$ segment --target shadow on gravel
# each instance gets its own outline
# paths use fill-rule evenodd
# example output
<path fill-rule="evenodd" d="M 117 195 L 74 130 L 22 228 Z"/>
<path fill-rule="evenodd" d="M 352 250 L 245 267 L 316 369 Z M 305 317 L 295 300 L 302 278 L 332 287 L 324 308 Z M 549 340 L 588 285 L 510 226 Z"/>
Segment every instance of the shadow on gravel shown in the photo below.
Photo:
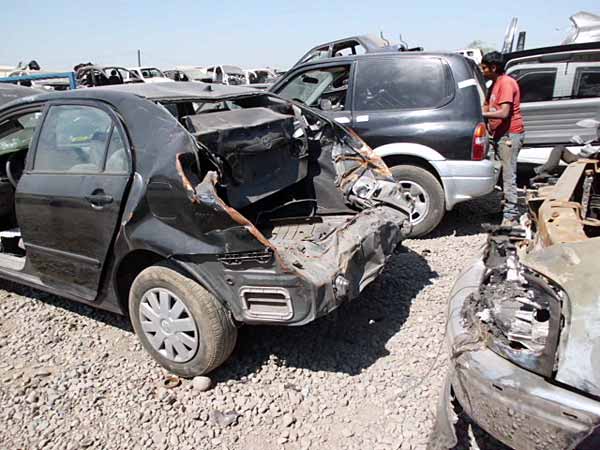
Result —
<path fill-rule="evenodd" d="M 84 316 L 96 321 L 99 321 L 107 325 L 118 328 L 125 331 L 134 332 L 129 319 L 118 314 L 102 310 L 74 301 L 22 285 L 5 280 L 0 280 L 0 289 L 5 290 L 16 295 L 28 297 L 45 303 L 54 307 L 60 308 L 69 312 Z"/>
<path fill-rule="evenodd" d="M 499 224 L 502 220 L 501 197 L 501 192 L 495 191 L 485 196 L 456 205 L 452 211 L 447 212 L 439 226 L 433 231 L 422 239 L 433 239 L 441 237 L 454 235 L 459 236 L 468 236 L 483 233 L 482 224 L 484 223 Z"/>
<path fill-rule="evenodd" d="M 234 353 L 225 364 L 211 375 L 218 381 L 235 380 L 256 372 L 273 356 L 288 367 L 306 368 L 315 371 L 341 372 L 355 375 L 389 353 L 385 347 L 389 339 L 399 331 L 408 318 L 412 301 L 423 288 L 431 284 L 438 274 L 431 269 L 424 257 L 401 245 L 398 253 L 390 259 L 383 273 L 355 300 L 342 306 L 337 310 L 310 324 L 299 327 L 267 326 L 244 326 L 239 331 L 238 343 Z M 129 320 L 125 317 L 8 281 L 0 280 L 0 288 L 18 296 L 28 297 L 60 309 L 92 319 L 128 332 L 133 332 Z"/>
<path fill-rule="evenodd" d="M 383 273 L 355 300 L 342 306 L 332 313 L 310 324 L 300 327 L 248 326 L 240 328 L 237 348 L 228 362 L 213 374 L 218 381 L 238 379 L 258 371 L 273 355 L 282 365 L 319 371 L 339 372 L 355 375 L 371 365 L 380 358 L 389 354 L 385 347 L 388 340 L 400 330 L 408 317 L 412 301 L 423 288 L 431 284 L 431 280 L 438 277 L 438 273 L 432 271 L 423 256 L 401 246 L 400 253 L 392 257 Z"/>

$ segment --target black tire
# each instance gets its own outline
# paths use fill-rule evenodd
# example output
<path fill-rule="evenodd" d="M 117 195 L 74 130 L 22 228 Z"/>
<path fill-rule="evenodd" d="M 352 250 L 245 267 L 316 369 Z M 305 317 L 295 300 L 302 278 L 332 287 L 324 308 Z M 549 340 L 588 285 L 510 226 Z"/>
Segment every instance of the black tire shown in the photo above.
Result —
<path fill-rule="evenodd" d="M 414 238 L 423 236 L 435 229 L 442 219 L 445 213 L 445 200 L 443 188 L 435 176 L 425 169 L 417 166 L 407 165 L 397 165 L 390 169 L 395 179 L 401 183 L 405 181 L 413 183 L 419 186 L 427 194 L 429 201 L 429 205 L 427 211 L 423 217 L 418 217 L 419 221 L 413 227 L 412 231 L 408 237 Z"/>
<path fill-rule="evenodd" d="M 193 280 L 168 267 L 156 265 L 143 270 L 135 279 L 130 290 L 129 301 L 129 312 L 134 329 L 143 346 L 157 362 L 171 372 L 183 377 L 192 377 L 205 374 L 220 366 L 231 354 L 235 346 L 237 338 L 237 329 L 227 309 L 205 289 L 199 284 Z M 184 304 L 196 326 L 198 334 L 197 351 L 192 358 L 184 362 L 178 362 L 168 358 L 155 349 L 150 342 L 142 327 L 140 317 L 140 305 L 145 294 L 152 289 L 158 288 L 166 289 L 176 295 L 180 301 Z"/>

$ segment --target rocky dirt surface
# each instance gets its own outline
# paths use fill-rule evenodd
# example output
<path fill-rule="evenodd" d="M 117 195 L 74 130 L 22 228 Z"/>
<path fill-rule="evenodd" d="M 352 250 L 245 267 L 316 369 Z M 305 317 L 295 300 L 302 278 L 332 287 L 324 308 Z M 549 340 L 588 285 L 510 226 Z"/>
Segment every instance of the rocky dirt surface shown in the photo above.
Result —
<path fill-rule="evenodd" d="M 144 352 L 126 319 L 57 297 L 6 282 L 0 282 L 0 449 L 256 449 L 424 449 L 434 420 L 436 404 L 446 369 L 444 334 L 447 298 L 457 274 L 468 265 L 486 240 L 480 224 L 501 220 L 497 194 L 456 207 L 433 235 L 423 239 L 406 241 L 400 254 L 393 257 L 384 273 L 355 300 L 331 315 L 303 327 L 242 327 L 235 352 L 224 366 L 211 374 L 212 387 L 206 391 L 205 379 L 182 380 L 181 385 L 170 389 L 164 387 L 166 372 Z"/>

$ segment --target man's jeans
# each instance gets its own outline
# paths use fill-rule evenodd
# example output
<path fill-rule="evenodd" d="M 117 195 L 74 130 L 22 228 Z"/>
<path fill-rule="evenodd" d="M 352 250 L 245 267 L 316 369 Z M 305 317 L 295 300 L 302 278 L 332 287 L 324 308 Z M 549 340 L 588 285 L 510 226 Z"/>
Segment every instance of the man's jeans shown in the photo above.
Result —
<path fill-rule="evenodd" d="M 504 219 L 515 220 L 519 217 L 518 198 L 516 180 L 516 174 L 518 154 L 523 144 L 524 138 L 524 134 L 515 134 L 511 133 L 503 136 L 497 141 L 493 143 L 495 147 L 497 154 L 501 161 L 502 169 L 504 206 L 503 213 Z"/>

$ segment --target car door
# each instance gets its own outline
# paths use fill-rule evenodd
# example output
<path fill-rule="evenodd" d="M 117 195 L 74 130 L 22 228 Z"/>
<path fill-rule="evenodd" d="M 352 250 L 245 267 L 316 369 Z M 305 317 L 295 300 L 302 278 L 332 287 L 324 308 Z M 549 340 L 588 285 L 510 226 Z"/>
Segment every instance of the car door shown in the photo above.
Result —
<path fill-rule="evenodd" d="M 96 296 L 106 258 L 119 225 L 121 208 L 131 171 L 131 159 L 124 129 L 117 116 L 109 107 L 94 102 L 58 103 L 48 104 L 34 143 L 27 157 L 26 168 L 16 188 L 16 213 L 26 251 L 26 260 L 31 272 L 39 277 L 44 284 L 87 300 L 93 300 Z"/>
<path fill-rule="evenodd" d="M 353 69 L 354 63 L 329 63 L 292 72 L 283 80 L 274 87 L 273 91 L 282 97 L 291 100 L 297 101 L 318 110 L 324 114 L 342 124 L 350 125 L 352 116 L 352 109 L 350 92 L 352 88 Z"/>

